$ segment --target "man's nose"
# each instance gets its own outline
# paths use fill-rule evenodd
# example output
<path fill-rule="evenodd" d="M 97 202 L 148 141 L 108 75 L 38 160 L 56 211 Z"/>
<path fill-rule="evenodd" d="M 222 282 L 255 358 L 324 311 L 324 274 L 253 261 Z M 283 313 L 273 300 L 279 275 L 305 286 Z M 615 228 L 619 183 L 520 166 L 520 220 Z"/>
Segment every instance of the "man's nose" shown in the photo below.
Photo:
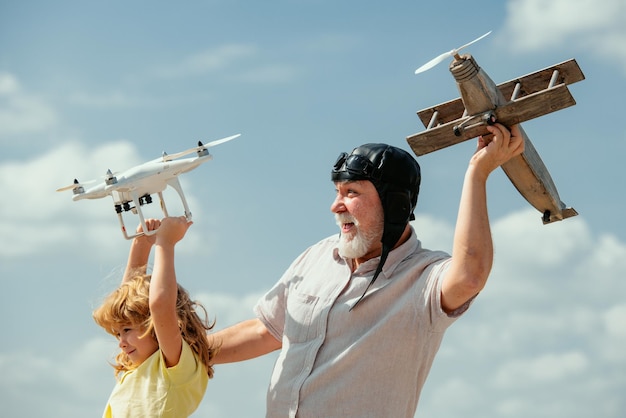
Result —
<path fill-rule="evenodd" d="M 343 202 L 343 197 L 338 194 L 335 198 L 335 199 L 332 203 L 330 208 L 331 212 L 335 213 L 339 213 L 344 211 L 346 210 L 345 206 Z"/>

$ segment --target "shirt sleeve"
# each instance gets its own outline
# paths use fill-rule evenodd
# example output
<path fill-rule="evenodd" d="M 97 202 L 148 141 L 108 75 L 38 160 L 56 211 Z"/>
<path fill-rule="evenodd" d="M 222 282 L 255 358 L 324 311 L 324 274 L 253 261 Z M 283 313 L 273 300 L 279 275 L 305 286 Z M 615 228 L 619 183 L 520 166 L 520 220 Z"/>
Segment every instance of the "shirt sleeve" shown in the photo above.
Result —
<path fill-rule="evenodd" d="M 265 326 L 270 333 L 279 341 L 282 341 L 285 326 L 287 301 L 293 278 L 297 276 L 296 271 L 305 260 L 314 246 L 308 248 L 295 259 L 276 283 L 267 293 L 260 298 L 254 308 L 254 313 Z"/>
<path fill-rule="evenodd" d="M 448 258 L 432 264 L 427 268 L 427 283 L 428 288 L 427 292 L 429 299 L 431 324 L 435 330 L 443 331 L 459 318 L 463 314 L 467 311 L 473 300 L 473 298 L 451 313 L 446 313 L 443 309 L 441 295 L 443 281 L 451 263 L 451 258 Z"/>

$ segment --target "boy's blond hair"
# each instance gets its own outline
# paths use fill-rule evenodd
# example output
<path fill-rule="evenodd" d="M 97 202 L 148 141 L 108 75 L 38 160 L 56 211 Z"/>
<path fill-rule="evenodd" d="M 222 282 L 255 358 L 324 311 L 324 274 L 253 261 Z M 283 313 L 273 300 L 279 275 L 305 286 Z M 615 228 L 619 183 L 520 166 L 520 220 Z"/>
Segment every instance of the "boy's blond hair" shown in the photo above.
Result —
<path fill-rule="evenodd" d="M 156 336 L 149 306 L 149 286 L 151 275 L 135 275 L 106 297 L 102 303 L 93 313 L 94 321 L 111 334 L 117 337 L 119 330 L 124 326 L 135 326 L 145 330 L 144 336 L 151 335 L 156 341 Z M 203 305 L 196 301 L 191 300 L 189 293 L 178 283 L 177 303 L 176 307 L 179 327 L 183 338 L 206 367 L 209 378 L 213 378 L 213 370 L 211 362 L 219 347 L 211 346 L 207 339 L 207 331 L 213 328 L 215 322 L 209 322 L 207 312 Z M 116 364 L 113 364 L 116 377 L 121 373 L 136 368 L 126 353 L 122 351 L 116 357 Z M 203 319 L 197 314 L 197 308 L 203 311 Z"/>

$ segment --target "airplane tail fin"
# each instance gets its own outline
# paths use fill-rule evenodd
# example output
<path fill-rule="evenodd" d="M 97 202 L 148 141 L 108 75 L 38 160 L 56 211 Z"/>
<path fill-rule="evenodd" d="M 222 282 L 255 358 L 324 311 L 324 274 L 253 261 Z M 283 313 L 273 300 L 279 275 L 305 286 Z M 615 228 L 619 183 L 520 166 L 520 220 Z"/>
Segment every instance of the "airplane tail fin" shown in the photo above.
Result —
<path fill-rule="evenodd" d="M 548 224 L 556 221 L 560 221 L 578 215 L 578 212 L 573 208 L 569 208 L 565 207 L 565 204 L 561 202 L 561 206 L 564 208 L 557 214 L 553 214 L 548 210 L 545 211 L 542 218 L 543 224 Z"/>

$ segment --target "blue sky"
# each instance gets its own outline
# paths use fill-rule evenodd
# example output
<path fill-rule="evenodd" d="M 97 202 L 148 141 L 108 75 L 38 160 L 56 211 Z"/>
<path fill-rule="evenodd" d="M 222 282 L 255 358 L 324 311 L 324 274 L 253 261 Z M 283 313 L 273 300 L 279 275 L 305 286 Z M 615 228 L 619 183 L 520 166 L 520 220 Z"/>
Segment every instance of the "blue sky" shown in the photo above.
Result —
<path fill-rule="evenodd" d="M 30 417 L 56 414 L 68 418 L 100 415 L 115 381 L 108 362 L 118 350 L 115 341 L 94 324 L 90 314 L 102 296 L 118 284 L 128 249 L 109 199 L 72 202 L 71 195 L 54 192 L 77 177 L 85 181 L 173 152 L 236 133 L 242 137 L 212 149 L 214 160 L 181 177 L 195 220 L 177 254 L 178 280 L 203 302 L 221 328 L 250 317 L 253 304 L 303 249 L 337 230 L 329 210 L 334 191 L 328 173 L 338 154 L 366 142 L 386 142 L 409 149 L 405 137 L 424 130 L 415 112 L 459 96 L 446 62 L 416 77 L 414 70 L 430 59 L 492 30 L 493 34 L 467 49 L 497 84 L 575 57 L 587 79 L 569 87 L 578 105 L 523 124 L 552 176 L 563 201 L 580 212 L 575 218 L 545 226 L 500 170 L 490 177 L 488 191 L 496 254 L 491 280 L 470 311 L 449 330 L 422 395 L 417 416 L 458 417 L 623 417 L 626 412 L 626 281 L 626 241 L 623 157 L 626 153 L 623 94 L 626 90 L 626 6 L 622 0 L 604 0 L 602 8 L 590 0 L 540 2 L 536 0 L 415 2 L 298 1 L 254 2 L 229 1 L 151 2 L 0 1 L 0 187 L 4 200 L 0 208 L 0 318 L 4 334 L 0 348 L 0 403 L 7 417 Z M 450 250 L 462 178 L 475 144 L 470 141 L 420 158 L 423 180 L 414 226 L 425 247 Z M 195 417 L 263 417 L 266 388 L 274 355 L 244 363 L 220 366 Z"/>

